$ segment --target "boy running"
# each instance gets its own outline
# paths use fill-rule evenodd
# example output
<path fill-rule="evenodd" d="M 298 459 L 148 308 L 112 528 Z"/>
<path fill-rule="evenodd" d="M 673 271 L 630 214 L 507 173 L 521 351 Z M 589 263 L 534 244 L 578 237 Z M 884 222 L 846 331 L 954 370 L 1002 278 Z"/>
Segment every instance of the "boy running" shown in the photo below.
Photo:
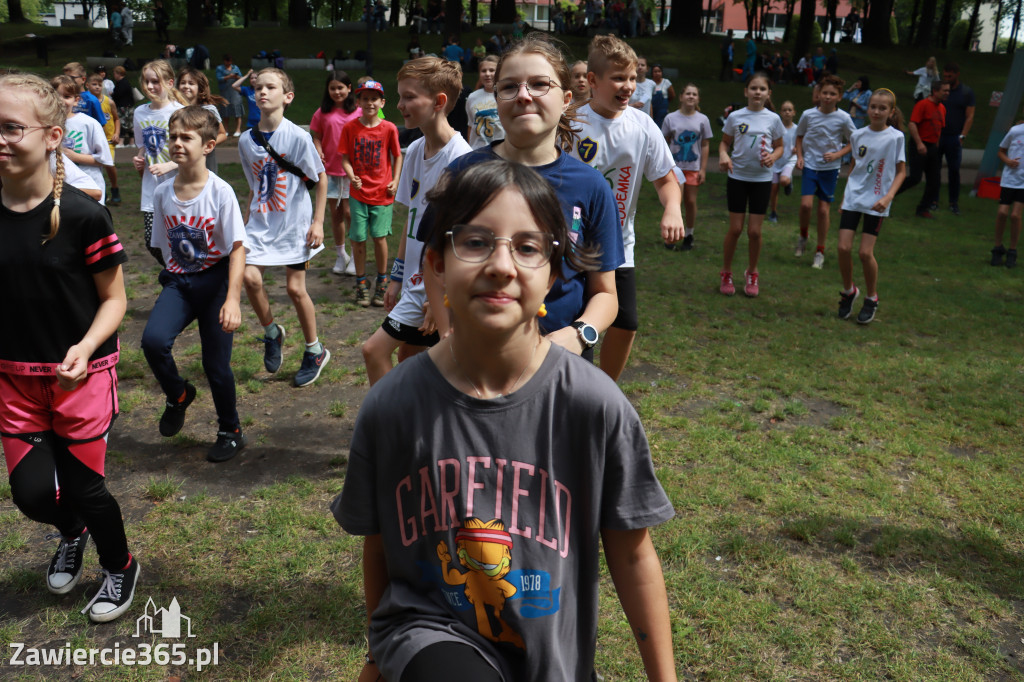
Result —
<path fill-rule="evenodd" d="M 281 365 L 285 328 L 275 322 L 263 281 L 263 271 L 268 266 L 286 266 L 287 291 L 295 307 L 305 340 L 305 348 L 301 365 L 293 380 L 296 386 L 306 386 L 315 382 L 332 355 L 318 339 L 314 305 L 306 289 L 306 274 L 311 258 L 323 249 L 323 219 L 326 206 L 327 182 L 325 169 L 309 133 L 284 118 L 284 111 L 295 97 L 293 81 L 283 70 L 271 67 L 261 70 L 254 79 L 257 105 L 262 113 L 259 125 L 240 138 L 239 149 L 243 170 L 250 187 L 246 224 L 247 250 L 244 283 L 248 297 L 265 332 L 264 366 L 269 373 L 276 373 Z M 307 182 L 316 184 L 316 202 L 314 210 L 307 190 Z"/>
<path fill-rule="evenodd" d="M 198 320 L 203 369 L 209 383 L 218 417 L 218 430 L 215 444 L 207 453 L 208 462 L 227 462 L 246 446 L 237 411 L 234 375 L 231 368 L 233 333 L 241 323 L 240 300 L 245 263 L 245 228 L 233 187 L 206 168 L 206 156 L 214 151 L 220 124 L 213 114 L 197 105 L 178 109 L 169 120 L 169 147 L 172 160 L 178 164 L 175 180 L 158 186 L 154 195 L 154 226 L 151 246 L 161 249 L 166 267 L 158 278 L 163 287 L 141 338 L 146 359 L 168 400 L 158 427 L 162 437 L 177 435 L 184 423 L 186 410 L 196 397 L 196 387 L 180 375 L 172 354 L 175 339 L 194 320 Z"/>
<path fill-rule="evenodd" d="M 393 123 L 379 118 L 378 113 L 385 103 L 383 86 L 375 80 L 369 80 L 356 87 L 355 95 L 362 112 L 359 118 L 351 121 L 343 128 L 338 148 L 342 155 L 342 164 L 347 176 L 351 179 L 350 199 L 351 215 L 350 239 L 356 271 L 356 302 L 365 308 L 371 304 L 366 277 L 366 242 L 368 237 L 373 239 L 377 274 L 372 303 L 376 306 L 383 306 L 387 285 L 387 238 L 391 233 L 392 208 L 402 168 L 402 158 L 397 128 Z"/>
<path fill-rule="evenodd" d="M 573 155 L 601 172 L 611 185 L 617 202 L 625 252 L 625 263 L 615 271 L 619 314 L 607 332 L 601 349 L 600 366 L 613 380 L 618 380 L 627 363 L 638 325 L 634 260 L 635 229 L 634 222 L 639 196 L 641 173 L 654 184 L 664 211 L 660 222 L 661 236 L 667 245 L 684 238 L 684 223 L 681 213 L 682 195 L 673 170 L 674 162 L 670 149 L 659 128 L 649 116 L 628 104 L 636 88 L 638 58 L 633 49 L 619 38 L 607 35 L 595 37 L 590 44 L 587 62 L 591 101 L 579 108 L 577 116 L 582 127 Z"/>
<path fill-rule="evenodd" d="M 818 269 L 823 268 L 826 240 L 830 219 L 830 207 L 834 200 L 835 190 L 843 156 L 850 152 L 849 140 L 856 128 L 849 114 L 837 108 L 845 81 L 834 75 L 826 75 L 819 80 L 818 106 L 804 111 L 797 126 L 795 148 L 797 159 L 796 167 L 802 170 L 801 186 L 800 235 L 795 255 L 802 256 L 807 244 L 812 206 L 817 197 L 817 244 L 811 267 Z"/>

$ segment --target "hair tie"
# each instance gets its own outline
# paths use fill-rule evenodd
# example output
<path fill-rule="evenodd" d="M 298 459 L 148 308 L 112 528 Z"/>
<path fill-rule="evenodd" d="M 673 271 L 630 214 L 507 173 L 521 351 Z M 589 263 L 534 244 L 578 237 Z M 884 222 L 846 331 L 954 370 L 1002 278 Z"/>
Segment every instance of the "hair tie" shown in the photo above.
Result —
<path fill-rule="evenodd" d="M 59 208 L 61 204 L 61 200 L 59 197 L 55 197 L 54 200 L 54 206 L 58 208 Z"/>

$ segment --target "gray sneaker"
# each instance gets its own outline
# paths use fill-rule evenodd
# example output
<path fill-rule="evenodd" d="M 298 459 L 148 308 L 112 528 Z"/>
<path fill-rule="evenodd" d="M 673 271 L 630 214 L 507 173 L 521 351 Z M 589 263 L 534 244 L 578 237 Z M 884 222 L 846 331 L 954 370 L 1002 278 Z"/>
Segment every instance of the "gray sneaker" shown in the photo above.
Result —
<path fill-rule="evenodd" d="M 276 338 L 263 337 L 263 342 L 265 343 L 264 358 L 265 369 L 271 374 L 275 373 L 279 370 L 282 363 L 282 348 L 286 333 L 284 328 L 280 325 L 276 325 L 279 333 Z"/>

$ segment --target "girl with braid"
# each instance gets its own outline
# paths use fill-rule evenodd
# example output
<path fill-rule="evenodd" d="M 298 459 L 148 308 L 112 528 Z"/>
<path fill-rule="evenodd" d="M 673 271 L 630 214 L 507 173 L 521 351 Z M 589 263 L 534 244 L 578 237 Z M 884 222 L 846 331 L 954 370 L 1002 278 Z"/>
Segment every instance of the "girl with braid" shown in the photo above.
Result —
<path fill-rule="evenodd" d="M 120 507 L 105 486 L 104 469 L 107 436 L 118 409 L 115 366 L 120 352 L 116 331 L 127 307 L 121 264 L 127 260 L 105 207 L 66 183 L 63 154 L 55 154 L 55 172 L 51 174 L 48 159 L 62 145 L 66 115 L 64 101 L 45 80 L 30 74 L 0 75 L 0 222 L 3 226 L 4 248 L 0 250 L 0 285 L 7 294 L 0 299 L 0 319 L 19 321 L 19 333 L 0 336 L 0 435 L 14 504 L 30 519 L 56 527 L 60 543 L 47 571 L 46 584 L 51 593 L 66 594 L 74 590 L 82 575 L 85 551 L 90 537 L 94 540 L 104 576 L 99 590 L 83 610 L 95 623 L 115 620 L 131 606 L 140 566 L 129 552 Z"/>

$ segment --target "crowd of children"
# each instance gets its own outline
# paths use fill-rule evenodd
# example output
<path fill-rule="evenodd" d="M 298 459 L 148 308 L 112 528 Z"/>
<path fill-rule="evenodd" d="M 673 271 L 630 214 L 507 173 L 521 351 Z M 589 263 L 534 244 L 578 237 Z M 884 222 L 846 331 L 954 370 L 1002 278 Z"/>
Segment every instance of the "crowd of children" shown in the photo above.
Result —
<path fill-rule="evenodd" d="M 277 321 L 264 285 L 266 268 L 282 266 L 305 344 L 294 386 L 314 384 L 330 359 L 305 282 L 313 260 L 325 247 L 324 213 L 329 205 L 335 274 L 355 276 L 355 303 L 386 308 L 386 317 L 362 348 L 371 390 L 357 421 L 348 477 L 332 509 L 345 530 L 364 536 L 369 648 L 366 675 L 426 679 L 443 662 L 457 661 L 483 679 L 590 679 L 596 634 L 597 549 L 601 542 L 651 679 L 674 679 L 665 587 L 647 528 L 672 517 L 635 412 L 615 388 L 639 328 L 636 213 L 643 177 L 652 183 L 662 207 L 657 236 L 673 251 L 691 250 L 714 134 L 694 82 L 680 87 L 678 110 L 667 112 L 676 91 L 657 64 L 646 80 L 646 60 L 616 36 L 595 36 L 584 61 L 570 65 L 557 43 L 535 32 L 478 63 L 478 87 L 465 101 L 466 131 L 448 123 L 464 86 L 459 62 L 429 56 L 411 60 L 397 73 L 397 109 L 406 128 L 421 133 L 402 156 L 397 127 L 380 115 L 387 95 L 381 82 L 332 70 L 307 132 L 284 115 L 296 92 L 290 76 L 278 67 L 236 75 L 229 86 L 240 92 L 247 80 L 258 116 L 237 140 L 249 193 L 243 209 L 230 185 L 216 175 L 214 149 L 228 137 L 205 73 L 156 60 L 143 66 L 139 86 L 146 101 L 130 114 L 110 97 L 104 78 L 73 63 L 49 82 L 30 75 L 0 76 L 0 211 L 11 228 L 11 247 L 0 253 L 0 279 L 14 294 L 7 316 L 39 320 L 38 327 L 0 342 L 0 428 L 14 502 L 29 518 L 57 527 L 60 543 L 45 578 L 49 591 L 65 595 L 80 581 L 87 540 L 95 541 L 105 579 L 84 611 L 97 623 L 115 619 L 131 606 L 140 566 L 128 549 L 119 507 L 103 482 L 106 438 L 116 412 L 117 327 L 124 313 L 123 248 L 102 205 L 121 203 L 112 153 L 123 133 L 134 135 L 146 247 L 159 263 L 161 290 L 141 338 L 143 353 L 166 400 L 158 431 L 166 438 L 179 433 L 198 391 L 174 363 L 174 341 L 197 320 L 203 364 L 218 420 L 209 462 L 226 462 L 248 446 L 238 414 L 231 360 L 243 289 L 263 329 L 265 370 L 281 369 L 286 329 Z M 813 105 L 797 117 L 794 102 L 772 105 L 772 78 L 756 70 L 744 82 L 745 105 L 726 117 L 717 151 L 729 208 L 718 291 L 735 295 L 732 264 L 744 227 L 749 241 L 743 293 L 759 296 L 763 222 L 778 222 L 779 190 L 791 194 L 794 170 L 801 170 L 798 257 L 806 248 L 812 211 L 818 220 L 813 268 L 824 267 L 831 208 L 844 155 L 851 160 L 840 211 L 837 262 L 842 286 L 837 317 L 848 320 L 862 292 L 861 325 L 874 321 L 879 305 L 875 244 L 897 193 L 928 177 L 919 215 L 937 195 L 936 148 L 948 85 L 935 82 L 909 118 L 911 149 L 905 151 L 902 114 L 891 89 L 855 86 L 859 126 L 839 106 L 845 82 L 818 72 Z M 1016 125 L 999 144 L 1004 170 L 991 264 L 1015 266 L 1024 204 L 1024 125 Z M 385 499 L 421 507 L 449 485 L 444 470 L 454 462 L 469 462 L 468 499 L 462 526 L 436 514 L 409 528 Z M 520 588 L 504 580 L 513 566 L 540 573 L 574 599 L 572 611 L 525 615 L 505 603 Z M 395 257 L 388 267 L 394 201 L 409 208 Z M 511 465 L 522 500 L 502 501 L 500 481 Z M 557 527 L 573 496 L 581 528 Z M 862 288 L 855 283 L 852 251 L 859 226 Z M 376 264 L 372 288 L 366 263 L 371 240 Z M 391 424 L 396 412 L 407 421 L 400 431 Z M 592 364 L 602 334 L 600 370 Z"/>

